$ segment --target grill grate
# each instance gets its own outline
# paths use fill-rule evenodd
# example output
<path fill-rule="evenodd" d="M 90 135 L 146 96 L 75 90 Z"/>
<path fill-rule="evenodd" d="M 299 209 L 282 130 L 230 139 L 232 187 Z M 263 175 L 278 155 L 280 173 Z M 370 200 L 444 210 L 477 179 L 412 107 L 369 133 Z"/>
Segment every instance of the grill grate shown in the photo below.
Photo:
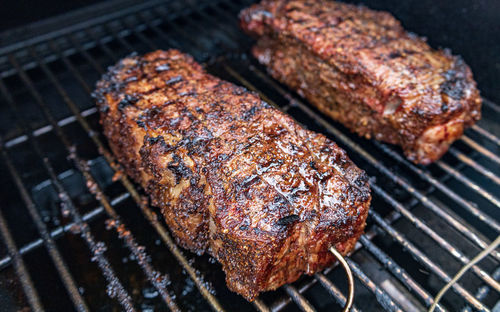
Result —
<path fill-rule="evenodd" d="M 198 257 L 177 248 L 156 209 L 149 206 L 142 192 L 120 171 L 101 134 L 97 113 L 90 95 L 95 82 L 108 66 L 134 51 L 141 53 L 156 49 L 174 47 L 190 53 L 212 73 L 259 93 L 263 99 L 284 111 L 309 128 L 326 134 L 346 150 L 355 163 L 369 173 L 374 197 L 366 234 L 362 236 L 348 262 L 356 278 L 355 310 L 403 311 L 429 308 L 437 292 L 459 268 L 490 243 L 500 233 L 498 188 L 500 184 L 500 149 L 499 128 L 500 105 L 485 100 L 482 121 L 467 131 L 443 159 L 428 167 L 416 166 L 409 162 L 392 146 L 359 138 L 309 106 L 295 94 L 269 77 L 261 66 L 246 53 L 252 42 L 237 29 L 237 14 L 249 1 L 210 1 L 162 3 L 151 1 L 50 34 L 2 48 L 0 54 L 0 146 L 2 161 L 0 168 L 2 208 L 0 212 L 0 297 L 7 283 L 14 285 L 5 297 L 16 308 L 30 307 L 34 310 L 147 310 L 168 308 L 173 311 L 214 309 L 276 311 L 284 310 L 325 311 L 345 303 L 345 277 L 337 265 L 273 292 L 264 294 L 251 305 L 226 289 L 220 267 L 206 256 Z M 496 250 L 467 273 L 444 298 L 436 310 L 489 311 L 499 299 L 500 252 Z"/>

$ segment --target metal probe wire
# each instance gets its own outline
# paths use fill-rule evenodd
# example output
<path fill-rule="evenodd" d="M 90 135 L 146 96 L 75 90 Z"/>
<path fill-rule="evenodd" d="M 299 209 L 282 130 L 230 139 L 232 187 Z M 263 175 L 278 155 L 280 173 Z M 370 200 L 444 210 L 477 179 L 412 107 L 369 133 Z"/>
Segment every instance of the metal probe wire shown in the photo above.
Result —
<path fill-rule="evenodd" d="M 498 236 L 493 242 L 477 255 L 466 265 L 461 268 L 456 274 L 439 292 L 436 296 L 432 305 L 428 311 L 433 312 L 441 299 L 445 294 L 471 267 L 486 257 L 494 250 L 500 245 L 500 236 Z"/>
<path fill-rule="evenodd" d="M 329 249 L 332 254 L 336 257 L 339 262 L 343 267 L 346 273 L 348 280 L 348 289 L 349 287 L 346 303 L 344 307 L 343 312 L 349 312 L 353 304 L 354 296 L 354 279 L 350 268 L 348 264 L 342 255 L 336 250 L 334 246 L 331 246 Z"/>

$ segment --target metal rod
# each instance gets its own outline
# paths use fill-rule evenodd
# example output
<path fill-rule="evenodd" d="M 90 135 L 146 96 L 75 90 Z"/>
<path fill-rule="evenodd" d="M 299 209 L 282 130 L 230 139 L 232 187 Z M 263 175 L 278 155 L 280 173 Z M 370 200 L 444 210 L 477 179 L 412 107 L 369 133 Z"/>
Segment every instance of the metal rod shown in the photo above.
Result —
<path fill-rule="evenodd" d="M 33 284 L 33 282 L 22 258 L 21 254 L 18 250 L 7 223 L 0 209 L 0 233 L 3 240 L 7 248 L 8 253 L 10 258 L 13 259 L 14 269 L 18 278 L 21 283 L 24 292 L 27 298 L 29 304 L 33 311 L 44 311 L 37 292 Z"/>
<path fill-rule="evenodd" d="M 413 255 L 413 257 L 433 272 L 442 280 L 446 283 L 452 279 L 441 268 L 430 260 L 426 255 L 399 233 L 391 226 L 377 213 L 373 210 L 369 210 L 369 214 L 380 227 L 392 237 L 396 241 Z M 477 309 L 481 311 L 489 311 L 487 308 L 459 284 L 454 284 L 453 289 L 462 297 L 466 300 Z"/>
<path fill-rule="evenodd" d="M 486 285 L 482 285 L 477 291 L 475 296 L 479 299 L 477 300 L 483 300 L 488 294 L 491 288 Z M 498 267 L 494 272 L 492 275 L 496 280 L 500 279 L 500 267 Z M 472 312 L 472 311 L 471 307 L 468 306 L 464 308 L 463 307 L 462 312 Z"/>
<path fill-rule="evenodd" d="M 112 58 L 117 58 L 117 57 L 113 51 L 105 44 L 103 43 L 102 38 L 98 38 L 93 31 L 89 29 L 85 29 L 84 31 L 98 44 L 101 49 L 105 50 L 105 53 L 114 57 Z"/>
<path fill-rule="evenodd" d="M 38 231 L 51 258 L 76 309 L 80 311 L 88 311 L 87 305 L 79 292 L 75 282 L 52 237 L 49 235 L 48 230 L 34 203 L 24 185 L 21 178 L 10 159 L 4 147 L 0 146 L 1 153 L 4 160 L 17 188 L 26 207 Z M 14 110 L 15 115 L 18 116 L 14 100 L 1 79 L 0 81 L 0 92 L 8 103 Z M 28 131 L 28 136 L 32 142 L 30 133 Z"/>
<path fill-rule="evenodd" d="M 217 27 L 220 31 L 224 32 L 229 35 L 231 39 L 223 35 L 220 39 L 222 39 L 221 43 L 224 47 L 226 51 L 231 51 L 239 46 L 237 42 L 242 38 L 240 37 L 234 36 L 233 33 L 228 32 L 228 29 L 234 30 L 234 27 L 229 28 L 224 26 L 225 20 L 218 19 L 212 15 L 208 15 L 205 11 L 207 10 L 196 10 L 195 6 L 191 1 L 187 1 L 187 6 L 198 14 L 206 21 Z M 209 29 L 205 28 L 199 23 L 193 22 L 193 19 L 188 19 L 188 24 L 197 28 L 197 29 L 206 34 L 208 38 L 211 38 L 213 34 Z M 163 10 L 159 10 L 159 13 L 165 18 L 167 18 L 167 14 Z M 207 7 L 215 10 L 219 7 L 217 5 Z"/>
<path fill-rule="evenodd" d="M 262 99 L 278 108 L 279 108 L 276 103 L 275 103 L 271 100 L 264 94 L 257 89 L 239 74 L 230 67 L 228 65 L 224 65 L 224 67 L 229 74 L 230 74 L 237 79 L 246 87 L 253 91 L 258 92 Z M 375 294 L 376 294 L 377 299 L 384 298 L 389 295 L 386 294 L 385 296 L 381 297 L 378 296 L 378 292 L 382 290 L 376 288 L 377 287 L 374 288 L 369 288 L 375 291 L 375 288 L 376 290 Z M 367 280 L 367 276 L 366 279 L 363 277 L 362 281 L 366 282 Z M 365 276 L 364 274 L 363 272 L 363 276 Z"/>
<path fill-rule="evenodd" d="M 486 199 L 498 208 L 500 208 L 500 200 L 482 188 L 476 183 L 471 180 L 449 165 L 440 160 L 435 162 L 439 167 L 467 186 Z"/>
<path fill-rule="evenodd" d="M 361 282 L 373 293 L 374 293 L 377 300 L 386 310 L 397 312 L 403 312 L 401 308 L 392 299 L 387 293 L 386 291 L 376 285 L 362 270 L 357 263 L 350 259 L 346 259 L 347 262 L 352 271 Z"/>
<path fill-rule="evenodd" d="M 385 253 L 380 249 L 366 237 L 364 235 L 360 237 L 360 241 L 366 249 L 380 261 L 390 272 L 401 282 L 407 287 L 417 294 L 422 299 L 427 307 L 430 307 L 434 301 L 433 300 L 432 296 L 413 280 L 403 268 L 402 268 Z M 439 304 L 437 307 L 438 311 L 445 311 Z"/>
<path fill-rule="evenodd" d="M 335 285 L 322 273 L 318 272 L 319 273 L 315 273 L 315 277 L 320 283 L 333 297 L 337 299 L 337 301 L 341 306 L 345 306 L 347 301 L 347 299 Z M 350 309 L 349 311 L 354 312 L 359 312 L 359 310 L 353 304 Z"/>
<path fill-rule="evenodd" d="M 347 298 L 330 282 L 333 288 L 329 286 L 326 288 L 328 292 L 336 298 L 334 298 L 339 304 L 344 305 Z M 271 307 L 271 311 L 281 311 L 292 299 L 288 297 L 281 300 L 273 303 Z M 301 293 L 303 293 L 317 283 L 318 279 L 314 278 L 307 282 L 301 284 L 300 288 L 297 290 Z M 326 268 L 323 273 L 317 272 L 315 273 L 315 277 L 319 275 L 327 274 L 338 266 L 339 264 L 338 262 L 334 262 L 331 266 Z M 370 230 L 364 234 L 368 239 L 372 239 L 376 235 L 374 231 Z M 362 248 L 362 244 L 357 243 L 354 248 L 349 254 L 353 254 L 357 251 Z M 319 283 L 323 286 L 326 287 L 324 283 Z M 356 310 L 353 304 L 353 311 Z"/>
<path fill-rule="evenodd" d="M 158 46 L 149 39 L 144 36 L 141 32 L 131 25 L 126 21 L 122 22 L 121 20 L 120 23 L 120 24 L 124 24 L 127 28 L 131 28 L 134 35 L 147 45 L 151 50 L 157 50 L 158 48 Z M 130 51 L 133 52 L 133 51 L 134 50 Z"/>
<path fill-rule="evenodd" d="M 256 309 L 260 311 L 261 312 L 271 312 L 270 308 L 260 299 L 258 298 L 252 302 Z"/>
<path fill-rule="evenodd" d="M 315 312 L 316 310 L 309 302 L 306 298 L 301 295 L 300 293 L 294 286 L 290 285 L 284 285 L 283 287 L 284 289 L 296 304 L 305 312 Z"/>
<path fill-rule="evenodd" d="M 103 69 L 85 49 L 83 49 L 83 48 L 78 40 L 76 40 L 72 34 L 70 34 L 65 38 L 69 38 L 70 41 L 75 48 L 76 46 L 77 51 L 85 57 L 89 62 L 92 66 L 97 68 L 99 72 L 103 72 L 104 71 Z"/>
<path fill-rule="evenodd" d="M 479 144 L 465 135 L 461 136 L 461 141 L 476 151 L 485 156 L 490 160 L 496 163 L 496 164 L 500 164 L 500 157 Z"/>
<path fill-rule="evenodd" d="M 26 244 L 19 248 L 19 254 L 23 255 L 28 253 L 43 245 L 43 239 L 39 238 Z M 70 231 L 71 229 L 75 227 L 76 223 L 72 222 L 65 225 L 57 227 L 49 233 L 52 238 L 59 238 L 63 234 Z M 102 214 L 104 212 L 104 208 L 102 206 L 98 206 L 89 212 L 83 215 L 82 220 L 86 222 L 91 221 Z M 125 192 L 117 196 L 111 200 L 111 205 L 115 206 L 130 197 L 130 194 Z M 12 260 L 11 256 L 6 256 L 0 259 L 0 271 L 6 267 L 11 264 Z"/>
<path fill-rule="evenodd" d="M 138 14 L 143 22 L 151 29 L 160 37 L 170 44 L 168 45 L 175 47 L 179 49 L 185 49 L 186 43 L 187 43 L 193 48 L 198 51 L 205 52 L 207 47 L 202 45 L 199 40 L 195 40 L 192 35 L 188 34 L 184 29 L 178 27 L 173 23 L 167 19 L 162 22 L 167 26 L 172 29 L 177 33 L 181 35 L 184 40 L 181 44 L 176 40 L 177 36 L 170 36 L 166 33 L 159 27 L 150 22 L 143 12 Z"/>
<path fill-rule="evenodd" d="M 500 185 L 500 177 L 496 175 L 491 171 L 487 169 L 478 163 L 473 159 L 463 153 L 452 147 L 448 151 L 448 153 L 452 154 L 454 156 L 462 162 L 465 163 L 472 168 L 498 185 Z"/>
<path fill-rule="evenodd" d="M 346 303 L 343 309 L 344 312 L 348 312 L 350 311 L 353 304 L 355 287 L 354 282 L 354 281 L 351 270 L 349 266 L 343 256 L 332 246 L 329 249 L 331 253 L 335 256 L 344 269 L 346 273 L 348 280 L 348 289 L 349 289 Z"/>
<path fill-rule="evenodd" d="M 483 104 L 484 104 L 490 108 L 494 110 L 498 113 L 500 113 L 500 105 L 497 104 L 487 99 L 483 98 Z"/>
<path fill-rule="evenodd" d="M 396 152 L 385 144 L 375 141 L 374 140 L 373 144 L 380 149 L 385 153 L 417 174 L 420 178 L 429 183 L 459 204 L 473 215 L 498 232 L 500 232 L 500 224 L 493 218 L 476 207 L 459 195 L 452 190 L 444 184 L 440 182 L 426 171 L 412 164 L 398 153 Z"/>
<path fill-rule="evenodd" d="M 23 134 L 5 141 L 4 144 L 5 148 L 9 149 L 22 143 L 28 141 L 28 136 Z M 39 128 L 34 129 L 31 134 L 35 137 L 45 134 L 49 132 L 53 129 L 51 125 L 46 125 Z M 69 116 L 58 121 L 58 126 L 64 126 L 76 121 L 76 116 Z M 81 112 L 83 116 L 88 116 L 93 114 L 97 112 L 96 107 L 92 107 Z"/>

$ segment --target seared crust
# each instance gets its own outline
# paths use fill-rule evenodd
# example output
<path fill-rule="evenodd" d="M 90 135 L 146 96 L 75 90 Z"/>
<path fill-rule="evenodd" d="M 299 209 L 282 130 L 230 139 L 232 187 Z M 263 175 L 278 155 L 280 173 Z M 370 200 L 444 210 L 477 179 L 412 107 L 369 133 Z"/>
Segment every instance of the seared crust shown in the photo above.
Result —
<path fill-rule="evenodd" d="M 434 50 L 422 39 L 405 31 L 397 20 L 389 13 L 370 10 L 364 7 L 324 0 L 265 0 L 241 12 L 241 27 L 259 41 L 252 51 L 259 61 L 267 66 L 272 76 L 291 87 L 328 115 L 341 122 L 360 135 L 400 145 L 408 158 L 416 163 L 427 164 L 440 158 L 452 142 L 462 135 L 464 129 L 480 119 L 481 100 L 470 70 L 461 58 L 451 55 L 448 51 Z"/>
<path fill-rule="evenodd" d="M 289 117 L 260 100 L 256 94 L 207 74 L 191 57 L 174 50 L 151 52 L 143 57 L 127 57 L 108 71 L 98 83 L 95 95 L 100 111 L 105 134 L 114 153 L 129 175 L 145 189 L 154 205 L 161 208 L 170 229 L 179 244 L 199 254 L 208 252 L 222 264 L 229 288 L 252 300 L 262 291 L 271 290 L 295 280 L 303 273 L 312 274 L 333 262 L 334 258 L 327 250 L 333 244 L 343 255 L 350 251 L 363 231 L 371 197 L 366 174 L 351 162 L 344 151 L 325 137 L 302 128 Z"/>

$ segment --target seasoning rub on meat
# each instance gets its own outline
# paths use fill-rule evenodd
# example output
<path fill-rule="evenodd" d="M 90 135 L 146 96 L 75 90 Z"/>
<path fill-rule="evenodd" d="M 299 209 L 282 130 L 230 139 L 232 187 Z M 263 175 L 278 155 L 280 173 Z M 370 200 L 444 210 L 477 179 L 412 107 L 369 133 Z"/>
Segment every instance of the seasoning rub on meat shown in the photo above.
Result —
<path fill-rule="evenodd" d="M 362 136 L 400 145 L 409 159 L 416 163 L 428 164 L 440 158 L 447 150 L 450 144 L 462 135 L 464 129 L 480 119 L 481 100 L 470 70 L 460 57 L 453 56 L 446 50 L 433 50 L 423 39 L 405 31 L 397 20 L 387 12 L 377 12 L 364 7 L 324 0 L 264 0 L 259 4 L 253 5 L 240 13 L 242 29 L 259 40 L 252 51 L 256 58 L 267 67 L 271 75 L 303 96 L 320 110 Z"/>
<path fill-rule="evenodd" d="M 289 117 L 265 103 L 254 93 L 208 74 L 191 57 L 175 50 L 153 52 L 140 57 L 134 56 L 126 58 L 110 69 L 98 83 L 95 95 L 100 111 L 102 124 L 112 150 L 129 175 L 149 193 L 152 204 L 161 208 L 169 228 L 180 245 L 199 254 L 207 252 L 221 263 L 229 287 L 251 301 L 261 292 L 273 289 L 296 280 L 303 273 L 311 274 L 331 264 L 335 260 L 328 250 L 333 244 L 343 255 L 350 251 L 363 231 L 371 197 L 366 174 L 354 165 L 343 150 L 324 136 L 304 129 Z"/>

